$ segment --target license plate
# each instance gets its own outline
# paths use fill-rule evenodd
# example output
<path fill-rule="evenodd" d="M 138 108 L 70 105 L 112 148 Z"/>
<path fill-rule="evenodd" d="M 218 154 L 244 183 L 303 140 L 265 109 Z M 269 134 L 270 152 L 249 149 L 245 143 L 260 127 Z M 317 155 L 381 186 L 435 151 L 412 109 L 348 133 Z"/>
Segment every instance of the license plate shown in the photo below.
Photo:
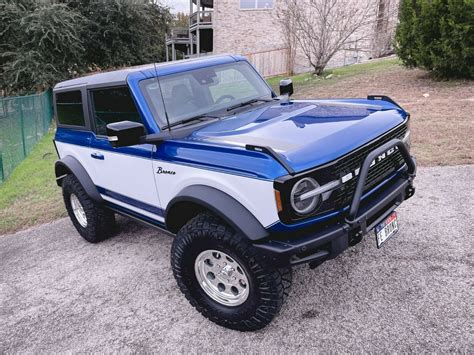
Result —
<path fill-rule="evenodd" d="M 398 224 L 397 213 L 393 212 L 387 219 L 375 227 L 375 230 L 377 246 L 379 248 L 390 238 L 397 233 L 399 229 Z"/>

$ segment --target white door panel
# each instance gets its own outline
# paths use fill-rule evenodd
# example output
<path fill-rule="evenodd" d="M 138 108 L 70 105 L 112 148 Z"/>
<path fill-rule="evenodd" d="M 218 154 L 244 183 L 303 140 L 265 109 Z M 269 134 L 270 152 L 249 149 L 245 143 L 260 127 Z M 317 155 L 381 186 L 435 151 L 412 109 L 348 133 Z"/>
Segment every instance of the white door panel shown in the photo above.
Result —
<path fill-rule="evenodd" d="M 106 189 L 148 204 L 158 207 L 160 206 L 156 190 L 153 173 L 151 159 L 97 149 L 92 149 L 93 152 L 99 152 L 104 155 L 104 160 L 100 160 L 91 158 L 93 167 L 92 171 L 94 184 Z"/>
<path fill-rule="evenodd" d="M 133 200 L 161 209 L 155 183 L 153 170 L 151 159 L 105 150 L 57 142 L 57 146 L 61 157 L 68 155 L 75 157 L 85 168 L 95 185 L 116 194 L 123 195 L 118 204 L 118 196 L 108 196 L 108 198 L 102 194 L 104 199 L 152 218 L 162 221 L 164 219 L 156 213 L 151 213 L 135 202 Z M 93 158 L 92 154 L 98 154 L 103 156 L 103 160 Z M 150 152 L 153 147 L 149 146 Z"/>

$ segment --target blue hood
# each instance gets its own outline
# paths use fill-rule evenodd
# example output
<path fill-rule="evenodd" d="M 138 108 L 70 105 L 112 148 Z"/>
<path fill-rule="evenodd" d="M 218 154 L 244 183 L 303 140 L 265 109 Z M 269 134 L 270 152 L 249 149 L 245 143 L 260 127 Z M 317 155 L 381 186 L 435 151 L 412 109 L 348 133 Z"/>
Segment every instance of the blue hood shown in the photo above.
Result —
<path fill-rule="evenodd" d="M 405 111 L 387 102 L 355 99 L 336 100 L 295 101 L 289 105 L 278 104 L 261 106 L 257 108 L 212 124 L 194 132 L 186 139 L 205 143 L 220 144 L 243 147 L 247 144 L 269 146 L 285 157 L 291 167 L 297 172 L 303 171 L 336 159 L 367 143 L 403 122 L 407 115 Z"/>

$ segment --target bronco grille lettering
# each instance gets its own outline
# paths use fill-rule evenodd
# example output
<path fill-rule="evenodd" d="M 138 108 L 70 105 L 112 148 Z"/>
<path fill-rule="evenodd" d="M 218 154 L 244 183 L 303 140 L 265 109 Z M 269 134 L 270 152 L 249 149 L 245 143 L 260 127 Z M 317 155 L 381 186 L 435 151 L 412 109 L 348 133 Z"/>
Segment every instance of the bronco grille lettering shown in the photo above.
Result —
<path fill-rule="evenodd" d="M 370 167 L 372 167 L 379 163 L 398 150 L 398 147 L 393 147 L 386 152 L 381 154 L 371 162 Z M 342 183 L 345 183 L 353 178 L 358 176 L 360 172 L 360 167 L 359 167 L 352 172 L 345 175 L 341 178 Z"/>

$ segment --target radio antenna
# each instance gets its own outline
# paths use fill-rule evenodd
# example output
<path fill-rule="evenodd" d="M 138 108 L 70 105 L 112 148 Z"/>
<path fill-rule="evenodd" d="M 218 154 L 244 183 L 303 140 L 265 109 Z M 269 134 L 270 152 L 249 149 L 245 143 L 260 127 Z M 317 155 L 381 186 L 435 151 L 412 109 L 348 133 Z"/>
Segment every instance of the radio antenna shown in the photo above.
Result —
<path fill-rule="evenodd" d="M 165 117 L 167 122 L 168 131 L 171 132 L 171 129 L 168 114 L 166 109 L 166 105 L 165 103 L 163 94 L 160 81 L 158 75 L 157 67 L 156 65 L 156 61 L 154 61 L 154 67 L 156 79 L 159 89 L 162 101 L 164 108 Z"/>

